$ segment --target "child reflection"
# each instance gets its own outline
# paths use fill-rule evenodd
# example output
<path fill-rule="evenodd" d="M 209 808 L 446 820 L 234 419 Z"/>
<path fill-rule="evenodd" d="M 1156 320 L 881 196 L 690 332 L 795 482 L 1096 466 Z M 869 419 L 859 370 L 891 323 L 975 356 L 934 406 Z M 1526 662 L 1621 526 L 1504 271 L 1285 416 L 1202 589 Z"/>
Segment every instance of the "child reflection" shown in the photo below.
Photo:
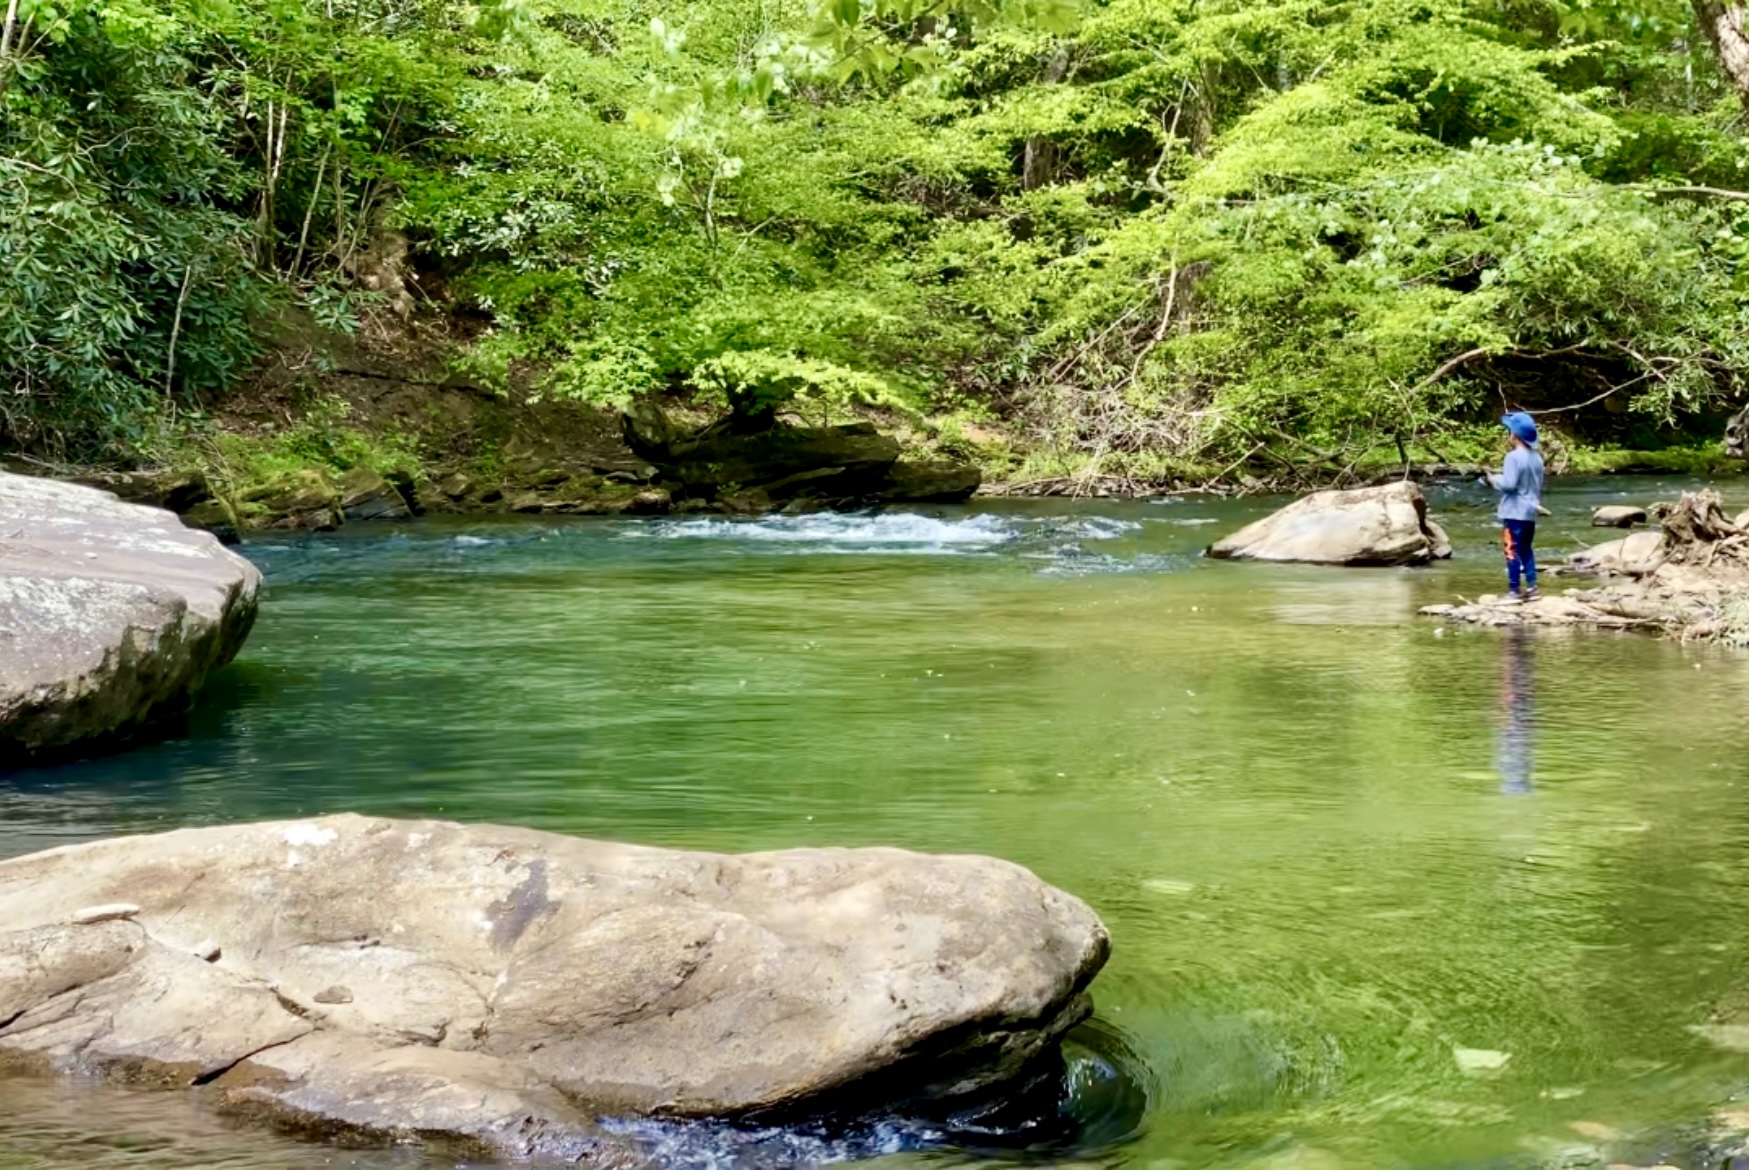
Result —
<path fill-rule="evenodd" d="M 1534 663 L 1532 633 L 1523 627 L 1513 627 L 1505 631 L 1502 647 L 1502 671 L 1500 693 L 1501 715 L 1498 733 L 1497 765 L 1501 778 L 1501 792 L 1511 794 L 1530 792 L 1533 768 L 1535 704 L 1534 693 Z"/>

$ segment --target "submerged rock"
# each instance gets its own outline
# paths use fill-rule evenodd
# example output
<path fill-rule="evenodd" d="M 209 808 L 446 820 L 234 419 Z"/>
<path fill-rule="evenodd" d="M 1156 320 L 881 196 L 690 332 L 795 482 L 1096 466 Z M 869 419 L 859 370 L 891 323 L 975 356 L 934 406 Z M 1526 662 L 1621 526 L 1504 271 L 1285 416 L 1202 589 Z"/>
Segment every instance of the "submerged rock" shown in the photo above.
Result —
<path fill-rule="evenodd" d="M 1425 499 L 1417 485 L 1407 481 L 1360 489 L 1324 491 L 1312 494 L 1212 545 L 1206 554 L 1216 558 L 1364 566 L 1418 565 L 1451 556 L 1451 544 L 1441 528 L 1427 519 Z"/>
<path fill-rule="evenodd" d="M 184 709 L 211 672 L 239 651 L 254 620 L 260 575 L 248 561 L 225 549 L 213 535 L 188 528 L 168 511 L 120 502 L 112 493 L 77 485 L 0 473 L 0 767 L 37 756 L 77 751 L 141 735 L 155 722 Z"/>
<path fill-rule="evenodd" d="M 1422 616 L 1435 617 L 1458 623 L 1497 627 L 1516 626 L 1583 627 L 1597 629 L 1635 629 L 1648 623 L 1632 615 L 1612 611 L 1587 602 L 1582 594 L 1571 591 L 1562 595 L 1546 594 L 1537 601 L 1519 602 L 1505 594 L 1487 594 L 1460 603 L 1425 606 L 1418 611 Z"/>
<path fill-rule="evenodd" d="M 728 856 L 637 847 L 496 826 L 341 817 L 192 830 L 64 848 L 0 864 L 0 1066 L 97 1073 L 170 1085 L 208 1084 L 221 1102 L 321 1130 L 461 1138 L 501 1152 L 553 1152 L 592 1139 L 600 1115 L 776 1118 L 901 1104 L 950 1111 L 1032 1076 L 1089 1008 L 1086 988 L 1107 957 L 1108 935 L 1091 909 L 1017 866 L 989 858 L 926 856 L 890 849 L 834 849 Z M 123 897 L 140 908 L 130 919 L 74 926 L 78 911 Z"/>

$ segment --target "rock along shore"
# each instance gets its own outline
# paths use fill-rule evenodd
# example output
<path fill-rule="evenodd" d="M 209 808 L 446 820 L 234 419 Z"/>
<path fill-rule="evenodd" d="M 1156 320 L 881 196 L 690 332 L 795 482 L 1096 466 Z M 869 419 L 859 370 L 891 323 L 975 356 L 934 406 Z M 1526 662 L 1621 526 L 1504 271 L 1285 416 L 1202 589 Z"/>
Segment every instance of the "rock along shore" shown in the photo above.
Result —
<path fill-rule="evenodd" d="M 143 736 L 162 720 L 183 711 L 214 669 L 227 663 L 241 648 L 255 618 L 260 574 L 248 561 L 223 548 L 213 535 L 188 528 L 167 510 L 123 503 L 107 491 L 0 472 L 0 768 L 59 754 L 79 752 Z"/>

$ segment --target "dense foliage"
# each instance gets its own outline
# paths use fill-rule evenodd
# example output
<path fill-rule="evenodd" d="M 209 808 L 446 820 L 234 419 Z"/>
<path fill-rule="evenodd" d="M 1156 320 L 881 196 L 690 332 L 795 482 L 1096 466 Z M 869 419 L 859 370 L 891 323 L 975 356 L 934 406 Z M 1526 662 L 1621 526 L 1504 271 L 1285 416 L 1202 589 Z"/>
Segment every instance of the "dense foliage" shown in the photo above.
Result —
<path fill-rule="evenodd" d="M 987 441 L 977 422 L 1002 417 L 1033 447 L 1144 474 L 1180 462 L 1344 465 L 1369 457 L 1452 457 L 1504 403 L 1544 410 L 1571 432 L 1647 442 L 1736 401 L 1746 353 L 1749 205 L 1734 194 L 1749 154 L 1740 101 L 1689 7 L 1667 0 L 1129 0 L 975 0 L 504 0 L 476 7 L 417 0 L 19 0 L 0 59 L 0 435 L 81 453 L 130 443 L 240 377 L 276 308 L 295 298 L 340 329 L 365 312 L 443 312 L 479 323 L 458 362 L 504 392 L 615 403 L 655 393 L 689 393 L 733 407 L 827 415 L 859 400 L 932 415 L 946 444 Z"/>

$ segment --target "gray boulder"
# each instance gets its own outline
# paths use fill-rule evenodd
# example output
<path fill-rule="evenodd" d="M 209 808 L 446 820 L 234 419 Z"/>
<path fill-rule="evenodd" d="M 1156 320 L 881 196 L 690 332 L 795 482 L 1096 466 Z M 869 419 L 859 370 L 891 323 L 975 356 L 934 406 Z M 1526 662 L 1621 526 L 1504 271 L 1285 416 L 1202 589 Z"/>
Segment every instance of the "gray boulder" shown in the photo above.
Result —
<path fill-rule="evenodd" d="M 0 473 L 0 767 L 45 754 L 79 750 L 137 736 L 163 717 L 184 709 L 211 671 L 229 661 L 242 646 L 255 617 L 260 574 L 247 560 L 227 550 L 209 533 L 189 529 L 168 511 L 121 502 L 111 493 L 83 486 Z"/>
<path fill-rule="evenodd" d="M 1428 519 L 1425 499 L 1418 486 L 1406 481 L 1380 486 L 1312 494 L 1217 542 L 1206 551 L 1211 558 L 1297 562 L 1358 566 L 1418 565 L 1451 556 L 1451 544 L 1442 529 Z"/>
<path fill-rule="evenodd" d="M 1107 932 L 1086 905 L 1011 864 L 983 857 L 925 856 L 889 849 L 820 849 L 726 857 L 599 842 L 522 829 L 339 816 L 315 820 L 188 830 L 59 849 L 0 864 L 0 1068 L 97 1073 L 169 1085 L 207 1084 L 224 1104 L 325 1131 L 451 1137 L 499 1152 L 556 1153 L 596 1139 L 596 1116 L 780 1116 L 829 1108 L 933 1102 L 947 1109 L 1032 1075 L 1090 1009 L 1086 988 L 1108 954 Z"/>
<path fill-rule="evenodd" d="M 1596 527 L 1630 528 L 1636 524 L 1645 524 L 1648 519 L 1647 511 L 1643 508 L 1626 505 L 1606 505 L 1593 509 L 1591 524 Z"/>
<path fill-rule="evenodd" d="M 1633 533 L 1623 538 L 1607 542 L 1572 554 L 1563 568 L 1582 573 L 1615 573 L 1629 575 L 1641 575 L 1654 571 L 1663 561 L 1664 535 L 1661 531 L 1650 530 Z"/>

